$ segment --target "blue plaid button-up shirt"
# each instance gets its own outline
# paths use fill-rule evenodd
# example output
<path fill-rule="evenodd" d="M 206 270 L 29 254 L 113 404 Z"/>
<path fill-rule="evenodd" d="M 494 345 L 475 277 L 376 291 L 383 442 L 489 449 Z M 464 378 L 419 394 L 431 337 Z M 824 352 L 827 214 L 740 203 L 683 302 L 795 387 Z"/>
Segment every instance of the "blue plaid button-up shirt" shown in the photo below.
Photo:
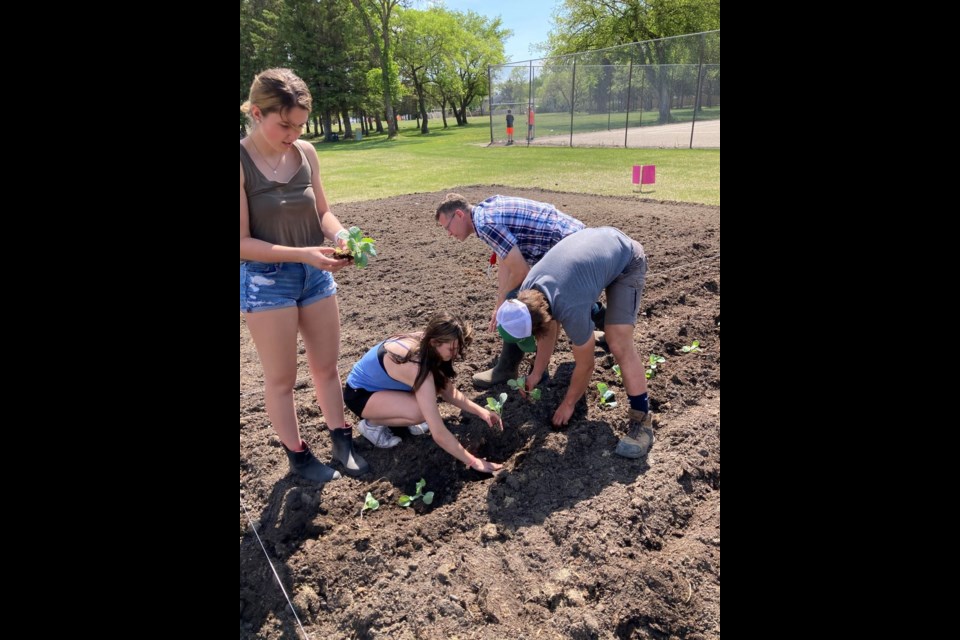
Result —
<path fill-rule="evenodd" d="M 565 237 L 584 228 L 584 223 L 558 210 L 551 204 L 519 198 L 495 195 L 476 205 L 472 212 L 473 223 L 479 238 L 491 247 L 502 261 L 515 245 L 530 266 L 537 263 L 547 251 Z"/>

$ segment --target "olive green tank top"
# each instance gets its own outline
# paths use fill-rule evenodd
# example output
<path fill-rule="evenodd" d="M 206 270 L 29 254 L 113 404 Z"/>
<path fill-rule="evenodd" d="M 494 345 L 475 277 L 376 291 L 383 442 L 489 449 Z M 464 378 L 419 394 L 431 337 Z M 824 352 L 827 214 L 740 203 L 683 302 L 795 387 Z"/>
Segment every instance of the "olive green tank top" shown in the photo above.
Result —
<path fill-rule="evenodd" d="M 312 173 L 310 164 L 299 144 L 294 144 L 301 157 L 301 166 L 287 184 L 267 179 L 255 164 L 248 151 L 241 144 L 240 161 L 244 172 L 245 188 L 248 204 L 250 233 L 253 238 L 280 245 L 295 247 L 320 246 L 324 240 L 316 205 L 316 198 L 312 184 Z"/>

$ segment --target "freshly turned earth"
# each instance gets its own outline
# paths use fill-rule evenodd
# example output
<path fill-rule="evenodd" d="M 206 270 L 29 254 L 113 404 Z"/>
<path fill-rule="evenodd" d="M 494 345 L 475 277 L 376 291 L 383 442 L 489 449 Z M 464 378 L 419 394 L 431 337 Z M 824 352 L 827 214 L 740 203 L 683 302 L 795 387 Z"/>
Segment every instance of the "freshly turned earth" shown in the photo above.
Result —
<path fill-rule="evenodd" d="M 483 406 L 486 397 L 508 392 L 502 433 L 444 403 L 439 406 L 449 428 L 473 453 L 505 465 L 497 478 L 468 470 L 424 436 L 415 437 L 398 428 L 403 444 L 388 450 L 376 449 L 355 431 L 355 445 L 374 470 L 362 479 L 343 478 L 320 488 L 287 477 L 287 459 L 264 411 L 261 365 L 240 315 L 240 492 L 310 638 L 415 639 L 699 639 L 720 637 L 720 207 L 485 186 L 338 205 L 332 208 L 345 226 L 357 225 L 377 241 L 377 255 L 365 269 L 345 268 L 336 275 L 342 327 L 340 369 L 341 379 L 371 345 L 391 334 L 422 329 L 434 309 L 447 308 L 474 324 L 474 344 L 457 367 L 459 388 Z M 566 431 L 552 431 L 549 418 L 568 385 L 574 363 L 567 339 L 562 335 L 550 365 L 551 378 L 537 404 L 522 400 L 504 384 L 482 393 L 470 385 L 471 374 L 491 366 L 501 342 L 486 329 L 496 296 L 495 275 L 486 275 L 490 250 L 476 237 L 462 243 L 449 239 L 432 217 L 436 207 L 448 191 L 458 191 L 474 202 L 497 193 L 548 201 L 591 226 L 616 226 L 643 244 L 651 262 L 634 339 L 644 362 L 652 352 L 666 357 L 649 383 L 657 438 L 647 460 L 627 460 L 611 454 L 626 426 L 627 396 L 611 369 L 613 358 L 598 348 L 591 385 Z M 303 637 L 240 506 L 240 637 L 274 639 Z M 330 461 L 330 441 L 315 399 L 302 344 L 295 396 L 303 435 L 321 460 Z M 396 501 L 423 477 L 435 500 L 402 509 Z M 617 407 L 600 409 L 595 383 L 606 382 L 616 394 Z M 379 509 L 358 517 L 368 490 L 382 503 Z M 694 340 L 700 341 L 700 353 L 681 353 Z"/>

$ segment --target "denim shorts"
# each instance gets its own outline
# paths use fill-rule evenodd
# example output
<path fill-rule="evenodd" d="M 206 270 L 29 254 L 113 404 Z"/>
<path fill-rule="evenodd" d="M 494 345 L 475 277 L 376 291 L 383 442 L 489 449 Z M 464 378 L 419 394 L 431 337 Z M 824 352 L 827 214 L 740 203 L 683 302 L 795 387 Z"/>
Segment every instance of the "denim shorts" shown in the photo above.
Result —
<path fill-rule="evenodd" d="M 337 286 L 331 273 L 302 263 L 291 262 L 273 263 L 248 261 L 240 263 L 240 311 L 247 313 L 278 309 L 295 306 L 303 307 L 336 294 Z"/>

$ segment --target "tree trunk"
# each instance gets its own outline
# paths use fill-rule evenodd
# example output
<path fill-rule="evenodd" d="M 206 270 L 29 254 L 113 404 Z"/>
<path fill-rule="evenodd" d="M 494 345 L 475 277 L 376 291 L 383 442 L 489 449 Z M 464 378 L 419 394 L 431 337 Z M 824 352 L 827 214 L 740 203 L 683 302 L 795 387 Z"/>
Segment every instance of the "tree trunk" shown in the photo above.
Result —
<path fill-rule="evenodd" d="M 422 86 L 417 87 L 419 109 L 422 115 L 422 125 L 420 126 L 421 134 L 429 134 L 428 119 L 428 115 L 426 109 L 425 100 L 424 96 L 425 92 Z"/>
<path fill-rule="evenodd" d="M 669 83 L 665 81 L 661 81 L 659 88 L 659 124 L 668 124 L 670 121 L 670 104 L 671 100 Z"/>
<path fill-rule="evenodd" d="M 325 134 L 325 139 L 328 140 L 330 135 L 332 131 L 332 117 L 330 109 L 326 109 L 323 113 L 323 117 L 322 117 Z"/>

